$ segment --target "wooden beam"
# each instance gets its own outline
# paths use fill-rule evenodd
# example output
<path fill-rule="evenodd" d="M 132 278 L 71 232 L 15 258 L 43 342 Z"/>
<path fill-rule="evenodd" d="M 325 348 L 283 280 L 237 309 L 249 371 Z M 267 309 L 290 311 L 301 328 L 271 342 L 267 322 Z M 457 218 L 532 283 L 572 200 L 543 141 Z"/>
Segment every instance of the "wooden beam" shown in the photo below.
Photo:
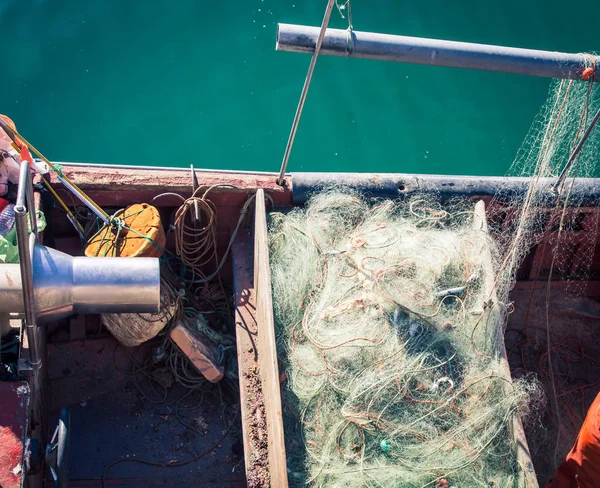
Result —
<path fill-rule="evenodd" d="M 495 314 L 492 322 L 499 328 L 503 326 L 501 322 L 503 314 L 500 307 L 505 306 L 498 302 L 495 285 L 495 274 L 493 264 L 487 220 L 484 201 L 478 201 L 475 206 L 473 226 L 474 230 L 479 231 L 481 247 L 481 259 L 483 276 L 482 281 L 483 292 L 486 300 L 491 299 L 493 303 L 490 313 Z M 517 458 L 520 469 L 519 487 L 535 488 L 539 486 L 536 477 L 526 437 L 520 417 L 516 413 L 512 420 L 511 431 L 517 450 Z M 501 375 L 511 381 L 512 379 L 507 357 L 505 344 L 503 335 L 499 335 L 500 339 L 500 351 Z"/>
<path fill-rule="evenodd" d="M 264 190 L 258 189 L 256 196 L 254 256 L 254 286 L 256 293 L 256 311 L 258 330 L 258 345 L 260 356 L 260 369 L 268 431 L 269 463 L 271 486 L 275 488 L 284 488 L 288 486 L 280 388 L 274 324 L 267 229 Z"/>

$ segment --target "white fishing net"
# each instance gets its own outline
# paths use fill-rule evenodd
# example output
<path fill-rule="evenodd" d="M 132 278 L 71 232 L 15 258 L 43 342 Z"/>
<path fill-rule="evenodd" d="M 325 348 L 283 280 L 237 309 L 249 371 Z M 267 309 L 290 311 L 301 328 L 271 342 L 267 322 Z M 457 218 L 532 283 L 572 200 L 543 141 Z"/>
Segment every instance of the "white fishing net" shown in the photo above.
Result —
<path fill-rule="evenodd" d="M 372 204 L 350 191 L 330 190 L 315 196 L 304 209 L 293 210 L 289 215 L 274 215 L 271 233 L 271 264 L 276 318 L 288 382 L 284 394 L 289 464 L 292 482 L 329 486 L 428 486 L 443 482 L 471 487 L 482 481 L 503 486 L 518 486 L 519 468 L 513 428 L 515 412 L 527 405 L 528 397 L 536 388 L 530 383 L 511 383 L 507 365 L 502 356 L 502 326 L 506 306 L 495 297 L 493 272 L 498 261 L 494 245 L 486 231 L 484 207 L 467 203 L 441 206 L 430 197 L 420 196 L 406 202 L 385 201 Z"/>
<path fill-rule="evenodd" d="M 593 84 L 570 81 L 553 82 L 549 97 L 511 167 L 510 175 L 524 177 L 521 187 L 501 188 L 485 212 L 483 204 L 467 200 L 440 202 L 435 195 L 418 195 L 404 201 L 371 201 L 348 189 L 329 189 L 314 196 L 304 208 L 273 215 L 270 235 L 272 280 L 280 359 L 286 373 L 283 394 L 288 469 L 291 485 L 338 486 L 438 486 L 524 486 L 527 470 L 518 448 L 519 421 L 533 405 L 536 420 L 547 407 L 559 420 L 561 407 L 553 373 L 552 354 L 547 355 L 548 370 L 542 375 L 544 390 L 532 375 L 511 382 L 502 339 L 507 316 L 511 312 L 510 293 L 516 278 L 530 280 L 562 279 L 570 291 L 583 294 L 596 244 L 596 213 L 589 210 L 591 187 L 582 178 L 593 176 L 599 147 L 598 133 L 593 132 L 557 187 L 556 182 L 600 102 Z"/>

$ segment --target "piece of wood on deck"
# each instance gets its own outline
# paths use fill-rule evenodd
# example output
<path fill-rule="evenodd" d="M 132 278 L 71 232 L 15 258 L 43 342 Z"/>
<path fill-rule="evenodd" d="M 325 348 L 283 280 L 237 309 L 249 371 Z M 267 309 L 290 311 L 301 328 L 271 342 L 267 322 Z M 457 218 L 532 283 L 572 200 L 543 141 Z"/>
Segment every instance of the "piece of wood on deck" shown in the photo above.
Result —
<path fill-rule="evenodd" d="M 210 382 L 215 383 L 221 380 L 224 375 L 223 367 L 218 364 L 215 358 L 215 354 L 214 347 L 207 342 L 202 341 L 199 337 L 196 336 L 181 322 L 171 329 L 170 334 L 171 339 L 188 358 L 198 371 Z"/>
<path fill-rule="evenodd" d="M 494 270 L 484 201 L 478 201 L 475 206 L 473 228 L 480 233 L 482 269 L 483 273 L 482 280 L 483 294 L 493 301 L 494 306 L 490 307 L 491 313 L 497 314 L 493 321 L 498 327 L 502 327 L 502 314 L 500 309 L 503 305 L 498 303 L 498 298 L 496 292 L 496 276 Z M 521 472 L 519 483 L 520 487 L 534 488 L 539 486 L 536 477 L 526 437 L 520 417 L 516 413 L 512 419 L 511 432 L 517 451 L 517 458 Z M 507 358 L 504 336 L 499 334 L 500 350 L 501 375 L 511 382 L 512 378 Z"/>
<path fill-rule="evenodd" d="M 258 327 L 258 345 L 260 353 L 260 368 L 268 431 L 269 467 L 270 465 L 271 487 L 284 488 L 288 485 L 280 387 L 274 323 L 267 229 L 264 190 L 258 189 L 256 196 L 254 263 L 254 284 L 256 292 L 256 311 Z"/>

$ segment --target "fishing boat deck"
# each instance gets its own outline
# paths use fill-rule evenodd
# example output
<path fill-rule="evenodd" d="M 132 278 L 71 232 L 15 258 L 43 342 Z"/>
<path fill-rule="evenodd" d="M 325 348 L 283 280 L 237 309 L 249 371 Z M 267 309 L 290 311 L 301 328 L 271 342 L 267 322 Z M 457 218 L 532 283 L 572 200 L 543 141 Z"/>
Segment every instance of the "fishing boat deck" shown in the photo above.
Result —
<path fill-rule="evenodd" d="M 156 378 L 149 380 L 140 367 L 133 365 L 144 363 L 152 350 L 147 344 L 131 348 L 122 347 L 101 325 L 100 316 L 74 316 L 48 327 L 48 360 L 49 368 L 48 395 L 52 418 L 56 417 L 60 408 L 69 407 L 71 414 L 71 431 L 70 486 L 126 486 L 136 487 L 161 485 L 178 487 L 197 486 L 246 486 L 239 392 L 230 385 L 207 384 L 186 398 L 187 391 L 167 376 L 164 389 L 156 384 Z M 69 166 L 69 173 L 90 196 L 103 207 L 117 208 L 141 201 L 151 201 L 160 195 L 155 204 L 164 222 L 172 222 L 174 212 L 182 202 L 176 195 L 187 197 L 193 192 L 190 172 L 177 171 L 117 170 L 108 174 L 103 170 Z M 274 175 L 197 172 L 202 187 L 218 186 L 210 196 L 216 207 L 218 252 L 221 256 L 226 249 L 244 202 L 258 188 L 267 188 L 274 201 L 281 205 L 291 205 L 291 193 L 275 184 Z M 51 221 L 54 247 L 73 255 L 81 255 L 81 250 L 77 237 L 58 212 Z M 242 229 L 235 245 L 236 249 L 252 249 L 252 234 Z M 233 277 L 231 263 L 227 262 L 221 273 L 226 287 L 231 288 Z M 104 473 L 111 463 L 120 459 L 133 460 L 137 462 L 119 462 Z M 167 248 L 175 248 L 172 232 L 167 241 Z M 156 466 L 184 463 L 201 455 L 198 459 L 181 466 Z M 253 220 L 250 214 L 243 226 L 248 226 Z"/>
<path fill-rule="evenodd" d="M 74 371 L 81 367 L 83 357 L 93 353 L 102 359 L 94 363 L 103 365 L 95 381 L 88 377 L 83 384 L 67 377 L 51 378 L 61 399 L 73 394 L 94 396 L 82 406 L 83 397 L 74 402 L 73 417 L 74 457 L 71 479 L 82 486 L 95 486 L 107 465 L 116 459 L 129 456 L 159 462 L 190 457 L 208 448 L 227 426 L 217 411 L 219 402 L 207 392 L 203 405 L 195 412 L 209 424 L 208 434 L 200 437 L 186 429 L 169 413 L 173 406 L 148 402 L 141 394 L 130 376 L 116 370 L 112 354 L 117 342 L 109 336 L 93 338 L 98 326 L 97 318 L 87 318 L 89 332 L 85 340 L 50 345 L 51 368 Z M 105 484 L 135 486 L 146 484 L 163 484 L 167 486 L 184 486 L 200 479 L 208 486 L 241 486 L 252 469 L 244 468 L 244 451 L 246 464 L 260 458 L 248 436 L 243 435 L 241 425 L 248 406 L 242 408 L 232 431 L 221 443 L 221 447 L 188 466 L 177 468 L 159 468 L 136 463 L 127 463 L 110 468 Z M 522 360 L 523 334 L 530 338 L 545 333 L 545 296 L 547 271 L 551 262 L 538 245 L 524 261 L 511 297 L 515 304 L 505 337 L 512 372 L 515 378 L 532 373 L 541 375 L 544 382 L 544 365 L 540 359 L 546 339 L 541 337 L 537 344 L 527 343 L 526 364 Z M 84 190 L 101 205 L 120 207 L 143 200 L 152 201 L 159 194 L 165 195 L 153 203 L 158 207 L 164 222 L 169 222 L 180 201 L 167 193 L 176 193 L 186 197 L 191 193 L 189 172 L 159 170 L 149 177 L 145 169 L 118 169 L 109 176 L 100 168 L 71 167 L 70 171 Z M 600 307 L 600 265 L 596 242 L 589 280 L 581 283 L 568 276 L 559 276 L 550 283 L 552 304 L 550 322 L 552 343 L 560 343 L 568 337 L 574 337 L 586 345 L 586 354 L 595 357 L 597 353 L 590 338 L 598 317 L 594 311 Z M 273 199 L 276 207 L 287 208 L 310 195 L 303 181 L 308 181 L 314 189 L 320 186 L 311 175 L 299 180 L 298 191 L 294 194 L 291 177 L 286 188 L 277 186 L 273 175 L 257 174 L 241 175 L 198 172 L 202 185 L 225 184 L 212 197 L 217 208 L 219 255 L 224 252 L 243 204 L 251 193 L 262 187 Z M 236 323 L 238 338 L 245 346 L 238 348 L 238 359 L 248 367 L 259 362 L 256 341 L 255 291 L 252 284 L 253 217 L 249 216 L 232 248 L 232 263 L 228 262 L 222 274 L 233 290 L 237 308 Z M 557 425 L 546 403 L 524 423 L 539 483 L 543 483 L 554 470 L 548 439 L 555 431 Z M 439 182 L 430 177 L 403 177 L 353 177 L 350 182 L 359 185 L 369 181 L 376 194 L 404 196 L 437 187 Z M 562 425 L 559 452 L 565 454 L 576 436 L 578 426 L 596 393 L 595 388 L 586 388 L 566 427 Z M 443 187 L 453 192 L 471 192 L 473 200 L 480 197 L 487 201 L 499 182 L 478 184 L 469 178 L 463 180 L 451 178 L 453 182 Z M 597 366 L 585 362 L 570 368 L 571 381 L 579 385 L 593 384 L 599 376 Z M 82 325 L 72 318 L 69 329 L 72 338 L 81 333 Z M 73 250 L 74 236 L 61 238 L 57 245 Z M 244 377 L 240 403 L 252 400 Z M 569 297 L 567 287 L 577 288 L 580 295 Z M 595 222 L 597 208 L 582 209 L 595 217 L 588 222 Z M 169 400 L 176 401 L 178 393 L 170 392 Z M 231 407 L 239 410 L 239 397 Z M 64 347 L 74 351 L 74 355 L 65 354 Z M 586 230 L 582 225 L 574 234 Z"/>
<path fill-rule="evenodd" d="M 193 411 L 176 412 L 176 401 L 187 393 L 183 388 L 174 387 L 163 403 L 153 403 L 144 398 L 133 382 L 129 380 L 122 389 L 102 394 L 71 406 L 71 431 L 70 486 L 76 487 L 101 486 L 102 475 L 113 462 L 120 459 L 139 460 L 144 463 L 125 462 L 113 466 L 106 473 L 106 486 L 121 486 L 134 487 L 153 486 L 194 487 L 201 480 L 203 486 L 223 486 L 240 487 L 245 486 L 243 451 L 237 422 L 231 428 L 225 423 L 224 418 L 231 418 L 231 413 L 222 416 L 222 407 L 214 392 L 198 392 L 188 398 L 190 406 L 198 405 Z M 153 466 L 146 463 L 168 464 L 192 459 L 208 449 L 207 453 L 195 461 L 180 467 L 168 467 Z M 91 349 L 99 346 L 92 341 L 84 348 Z M 116 347 L 116 341 L 109 341 L 108 346 Z M 192 427 L 184 426 L 181 422 L 189 423 Z M 50 389 L 54 386 L 51 380 Z"/>
<path fill-rule="evenodd" d="M 535 289 L 521 286 L 512 291 L 511 298 L 516 308 L 509 318 L 505 338 L 512 374 L 515 379 L 536 375 L 545 387 L 544 404 L 534 404 L 525 427 L 526 434 L 539 483 L 543 485 L 554 472 L 560 459 L 564 459 L 576 439 L 589 407 L 599 392 L 600 366 L 597 360 L 600 356 L 600 345 L 597 340 L 597 332 L 600 321 L 600 296 L 583 296 L 567 291 L 568 283 L 564 283 L 563 289 L 553 289 L 548 295 L 544 283 L 540 282 Z M 548 360 L 549 351 L 552 362 L 556 395 L 553 391 Z M 548 316 L 546 316 L 546 299 L 551 303 Z M 548 333 L 547 322 L 551 327 Z M 556 406 L 560 413 L 556 415 Z"/>
<path fill-rule="evenodd" d="M 53 426 L 60 407 L 69 406 L 71 414 L 70 438 L 71 446 L 69 486 L 94 487 L 108 486 L 227 486 L 245 486 L 248 474 L 264 461 L 243 429 L 252 393 L 245 378 L 237 391 L 229 386 L 207 385 L 177 404 L 187 391 L 167 378 L 148 379 L 139 366 L 151 355 L 150 346 L 123 347 L 101 326 L 99 315 L 75 316 L 44 327 L 47 344 L 49 426 Z M 565 403 L 569 412 L 561 417 L 560 454 L 569 450 L 584 412 L 597 393 L 600 366 L 592 360 L 577 361 L 584 347 L 586 357 L 599 358 L 600 346 L 595 345 L 595 332 L 600 316 L 600 255 L 597 242 L 587 251 L 594 254 L 588 279 L 582 280 L 576 276 L 558 275 L 546 282 L 550 260 L 537 245 L 525 259 L 510 299 L 515 303 L 505 337 L 509 362 L 515 379 L 532 372 L 545 378 L 544 353 L 546 348 L 546 299 L 550 297 L 550 336 L 556 370 L 559 377 L 560 394 L 577 387 L 573 398 L 559 397 L 561 407 Z M 188 171 L 115 168 L 109 174 L 104 167 L 62 166 L 93 200 L 109 211 L 142 201 L 155 204 L 166 227 L 172 223 L 176 208 L 192 193 L 192 179 Z M 272 200 L 275 208 L 287 208 L 303 203 L 311 190 L 324 186 L 312 176 L 289 178 L 285 187 L 277 186 L 275 175 L 258 173 L 196 172 L 201 187 L 217 186 L 211 196 L 217 215 L 217 250 L 219 258 L 225 254 L 242 208 L 248 197 L 262 187 Z M 252 280 L 253 258 L 253 212 L 247 212 L 220 276 L 233 297 L 238 348 L 238 360 L 242 373 L 258 363 L 255 292 Z M 548 449 L 556 420 L 546 403 L 524 423 L 539 483 L 544 482 L 554 468 Z M 406 196 L 439 185 L 444 177 L 416 177 L 407 175 L 353 176 L 350 181 L 360 186 L 368 183 L 376 196 Z M 80 241 L 60 210 L 47 211 L 49 226 L 45 236 L 46 244 L 73 255 L 81 255 Z M 489 200 L 495 184 L 450 176 L 443 190 Z M 586 231 L 585 225 L 573 230 L 574 256 L 578 253 L 576 233 Z M 591 205 L 582 211 L 591 216 L 597 219 L 598 209 Z M 196 458 L 200 458 L 181 466 L 158 467 Z M 167 248 L 175 248 L 172 232 L 167 238 Z M 53 176 L 52 185 L 64 196 L 64 191 Z M 559 349 L 565 343 L 576 350 Z M 569 295 L 567 289 L 575 289 L 579 294 Z M 135 462 L 110 463 L 122 459 Z M 156 385 L 164 380 L 165 388 Z"/>

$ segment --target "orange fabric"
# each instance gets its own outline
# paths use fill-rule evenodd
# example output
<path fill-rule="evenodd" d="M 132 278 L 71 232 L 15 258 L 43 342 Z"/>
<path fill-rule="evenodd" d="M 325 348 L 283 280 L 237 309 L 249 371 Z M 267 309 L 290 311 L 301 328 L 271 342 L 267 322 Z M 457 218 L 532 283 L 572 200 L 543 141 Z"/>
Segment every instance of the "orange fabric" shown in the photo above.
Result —
<path fill-rule="evenodd" d="M 573 447 L 550 481 L 546 484 L 544 488 L 595 488 L 600 487 L 600 394 L 598 394 L 588 411 L 587 415 Z"/>
<path fill-rule="evenodd" d="M 34 162 L 28 148 L 26 145 L 22 145 L 20 150 L 20 154 L 21 161 L 28 161 L 30 165 Z"/>

